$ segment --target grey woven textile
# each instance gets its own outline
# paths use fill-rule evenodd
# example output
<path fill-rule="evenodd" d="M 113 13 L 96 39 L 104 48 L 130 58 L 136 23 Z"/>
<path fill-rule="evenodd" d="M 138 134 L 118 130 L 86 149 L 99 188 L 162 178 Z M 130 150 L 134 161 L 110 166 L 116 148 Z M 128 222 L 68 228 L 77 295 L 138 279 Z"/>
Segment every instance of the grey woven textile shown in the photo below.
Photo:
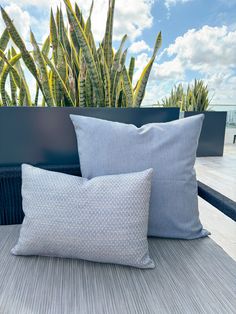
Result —
<path fill-rule="evenodd" d="M 150 123 L 138 128 L 136 126 L 77 115 L 70 115 L 75 128 L 77 140 L 82 176 L 89 179 L 98 176 L 113 174 L 126 173 L 141 171 L 153 167 L 152 194 L 151 192 L 148 235 L 167 238 L 193 239 L 206 236 L 210 233 L 203 229 L 202 225 L 199 219 L 196 176 L 194 166 L 198 141 L 204 117 L 204 114 L 200 114 L 195 116 L 165 123 Z"/>
<path fill-rule="evenodd" d="M 18 242 L 11 252 L 16 255 L 35 255 L 85 259 L 85 260 L 126 265 L 143 268 L 154 268 L 155 266 L 148 253 L 147 231 L 152 174 L 153 170 L 149 169 L 142 172 L 97 177 L 90 180 L 70 175 L 46 170 L 24 164 L 22 164 L 22 186 L 23 210 L 25 214 Z"/>
<path fill-rule="evenodd" d="M 18 237 L 20 226 L 14 225 L 10 226 L 0 226 L 0 314 L 119 314 L 178 313 L 183 314 L 202 313 L 227 314 L 236 313 L 236 263 L 214 242 L 209 238 L 188 241 L 153 238 L 149 239 L 150 253 L 157 266 L 155 269 L 143 270 L 130 267 L 116 265 L 95 263 L 78 260 L 43 257 L 31 257 L 13 256 L 10 252 Z"/>

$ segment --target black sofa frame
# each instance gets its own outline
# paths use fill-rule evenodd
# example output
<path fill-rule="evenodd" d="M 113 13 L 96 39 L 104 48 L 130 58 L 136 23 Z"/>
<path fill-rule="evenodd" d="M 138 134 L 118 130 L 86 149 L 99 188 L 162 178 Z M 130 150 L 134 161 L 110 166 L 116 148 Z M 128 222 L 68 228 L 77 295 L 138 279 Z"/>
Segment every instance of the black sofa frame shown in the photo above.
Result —
<path fill-rule="evenodd" d="M 24 214 L 22 210 L 21 185 L 21 166 L 16 166 L 14 167 L 0 167 L 0 225 L 21 224 L 24 217 Z M 236 221 L 236 202 L 235 202 L 218 192 L 203 183 L 198 181 L 198 192 L 199 196 L 215 207 L 229 217 L 235 221 Z M 81 176 L 80 168 L 79 165 L 49 165 L 47 166 L 43 165 L 42 168 L 78 176 Z"/>

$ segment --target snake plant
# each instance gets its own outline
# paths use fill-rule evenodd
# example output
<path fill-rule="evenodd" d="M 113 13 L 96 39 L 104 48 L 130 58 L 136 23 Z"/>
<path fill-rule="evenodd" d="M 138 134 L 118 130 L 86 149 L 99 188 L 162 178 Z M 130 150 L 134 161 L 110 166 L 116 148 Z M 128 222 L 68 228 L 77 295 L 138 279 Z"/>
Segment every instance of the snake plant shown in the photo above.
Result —
<path fill-rule="evenodd" d="M 122 38 L 120 45 L 115 53 L 113 46 L 113 25 L 115 5 L 115 0 L 109 0 L 106 26 L 104 38 L 101 43 L 96 44 L 91 28 L 91 18 L 93 7 L 92 3 L 88 18 L 85 20 L 79 7 L 76 3 L 73 7 L 70 0 L 64 0 L 68 20 L 65 21 L 60 7 L 57 8 L 55 15 L 51 9 L 49 34 L 42 46 L 39 45 L 32 31 L 30 31 L 30 41 L 33 49 L 28 50 L 26 44 L 18 32 L 11 19 L 3 8 L 1 8 L 2 17 L 7 27 L 0 38 L 0 90 L 1 98 L 0 105 L 7 106 L 45 106 L 116 107 L 139 107 L 143 100 L 150 73 L 162 40 L 161 32 L 158 34 L 152 56 L 142 73 L 135 87 L 133 85 L 133 77 L 135 66 L 135 58 L 131 57 L 130 62 L 126 61 L 127 51 L 123 49 L 128 35 Z M 23 62 L 35 80 L 36 91 L 34 95 L 30 94 L 29 89 L 22 66 Z M 13 48 L 8 48 L 10 38 L 14 43 L 18 51 Z M 39 104 L 39 99 L 43 100 Z"/>
<path fill-rule="evenodd" d="M 178 107 L 183 111 L 200 111 L 198 112 L 206 111 L 208 108 L 210 103 L 208 86 L 206 85 L 205 84 L 203 80 L 196 80 L 196 78 L 193 84 L 189 84 L 185 92 L 182 84 L 180 84 L 176 87 L 173 88 L 169 97 L 164 98 L 161 102 L 157 104 L 166 107 Z"/>

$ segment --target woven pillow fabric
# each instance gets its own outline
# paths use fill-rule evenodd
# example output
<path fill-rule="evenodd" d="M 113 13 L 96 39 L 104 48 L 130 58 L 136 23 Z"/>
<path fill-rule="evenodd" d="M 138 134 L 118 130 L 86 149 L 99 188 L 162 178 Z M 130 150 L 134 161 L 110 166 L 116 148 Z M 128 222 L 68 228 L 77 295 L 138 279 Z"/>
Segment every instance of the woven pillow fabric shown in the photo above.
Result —
<path fill-rule="evenodd" d="M 79 157 L 82 176 L 90 179 L 97 176 L 141 171 L 150 168 L 154 170 L 151 196 L 149 222 L 148 235 L 153 236 L 175 238 L 192 239 L 206 236 L 209 233 L 203 229 L 199 217 L 197 191 L 197 184 L 194 166 L 199 137 L 201 130 L 204 114 L 195 116 L 166 123 L 151 123 L 138 128 L 136 126 L 87 117 L 71 115 L 77 137 Z"/>
<path fill-rule="evenodd" d="M 147 233 L 152 174 L 152 169 L 136 173 L 97 177 L 90 180 L 79 177 L 45 170 L 24 164 L 22 168 L 22 187 L 23 209 L 25 215 L 18 242 L 11 252 L 16 255 L 36 255 L 83 259 L 97 262 L 122 264 L 140 268 L 153 268 L 154 264 L 149 255 L 148 248 Z"/>

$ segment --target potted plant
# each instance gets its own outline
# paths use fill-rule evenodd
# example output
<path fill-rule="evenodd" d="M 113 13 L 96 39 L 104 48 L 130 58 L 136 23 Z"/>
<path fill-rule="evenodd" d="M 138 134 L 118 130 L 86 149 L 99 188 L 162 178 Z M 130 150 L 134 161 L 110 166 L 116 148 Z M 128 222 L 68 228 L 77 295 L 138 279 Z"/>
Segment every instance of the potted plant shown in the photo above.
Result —
<path fill-rule="evenodd" d="M 128 68 L 126 64 L 127 50 L 123 49 L 128 35 L 122 38 L 119 48 L 115 52 L 112 46 L 114 9 L 115 9 L 115 0 L 109 0 L 109 4 L 105 34 L 103 41 L 96 45 L 91 28 L 92 5 L 86 21 L 78 5 L 72 6 L 70 0 L 64 0 L 67 14 L 67 21 L 63 16 L 61 8 L 57 8 L 56 17 L 51 10 L 50 23 L 50 33 L 41 47 L 31 30 L 30 39 L 32 50 L 28 50 L 25 43 L 5 10 L 1 8 L 2 17 L 6 28 L 0 39 L 0 128 L 0 145 L 5 148 L 1 154 L 0 164 L 13 164 L 15 159 L 24 162 L 60 163 L 77 162 L 76 144 L 73 129 L 69 119 L 69 113 L 89 115 L 105 119 L 135 124 L 139 126 L 145 123 L 159 121 L 163 122 L 177 119 L 179 114 L 179 108 L 170 109 L 165 108 L 159 109 L 152 108 L 146 109 L 140 107 L 144 97 L 146 87 L 153 64 L 162 41 L 161 31 L 157 36 L 152 56 L 143 71 L 135 87 L 133 87 L 133 76 L 135 65 L 135 58 L 131 57 Z M 30 90 L 23 68 L 23 63 L 35 81 L 35 93 Z M 30 150 L 32 140 L 38 143 L 38 151 Z M 10 38 L 18 49 L 12 47 L 8 49 Z M 58 151 L 56 156 L 52 156 L 51 151 Z M 14 143 L 11 147 L 14 151 L 8 150 L 9 144 Z M 21 140 L 16 140 L 16 133 Z M 17 154 L 17 159 L 13 156 Z"/>
<path fill-rule="evenodd" d="M 204 113 L 205 117 L 200 137 L 199 142 L 197 153 L 197 157 L 210 156 L 223 156 L 226 122 L 227 112 L 221 112 L 213 111 L 209 110 L 210 103 L 208 87 L 204 83 L 202 80 L 195 80 L 193 85 L 189 84 L 186 91 L 184 89 L 182 83 L 172 89 L 170 96 L 162 100 L 160 104 L 164 107 L 170 107 L 174 105 L 179 107 L 182 112 L 184 112 L 184 117 L 188 117 L 197 114 Z"/>

